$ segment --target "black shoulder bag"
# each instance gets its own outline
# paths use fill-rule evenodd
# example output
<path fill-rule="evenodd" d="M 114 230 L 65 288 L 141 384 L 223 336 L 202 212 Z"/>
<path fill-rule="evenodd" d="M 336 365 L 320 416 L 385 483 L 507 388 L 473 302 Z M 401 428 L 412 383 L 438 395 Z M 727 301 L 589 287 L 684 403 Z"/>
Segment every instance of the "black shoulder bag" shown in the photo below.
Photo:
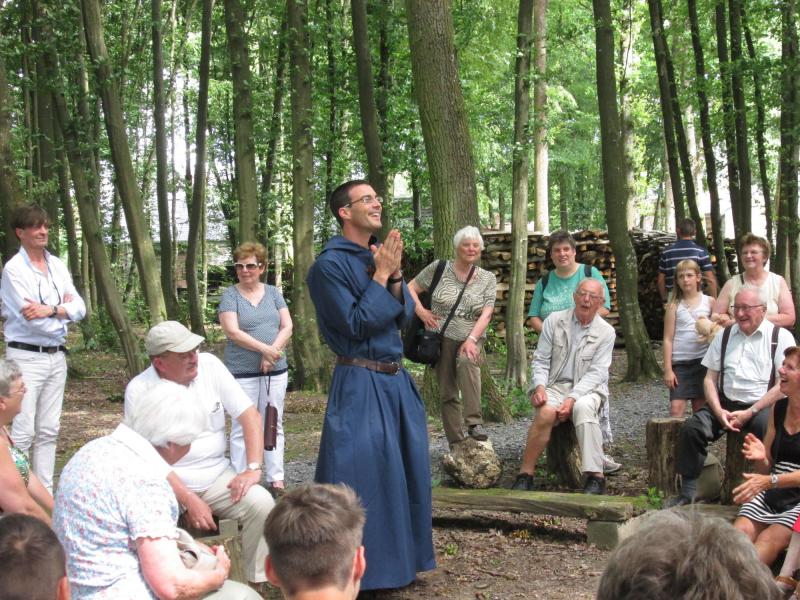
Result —
<path fill-rule="evenodd" d="M 415 313 L 411 322 L 404 332 L 403 336 L 405 357 L 414 362 L 434 366 L 439 360 L 441 349 L 441 337 L 449 324 L 462 297 L 466 287 L 474 272 L 475 266 L 473 265 L 470 270 L 459 294 L 444 324 L 438 332 L 426 330 L 421 320 Z M 425 308 L 429 310 L 433 291 L 441 278 L 446 262 L 440 261 L 435 271 L 431 286 L 424 300 L 420 299 Z"/>

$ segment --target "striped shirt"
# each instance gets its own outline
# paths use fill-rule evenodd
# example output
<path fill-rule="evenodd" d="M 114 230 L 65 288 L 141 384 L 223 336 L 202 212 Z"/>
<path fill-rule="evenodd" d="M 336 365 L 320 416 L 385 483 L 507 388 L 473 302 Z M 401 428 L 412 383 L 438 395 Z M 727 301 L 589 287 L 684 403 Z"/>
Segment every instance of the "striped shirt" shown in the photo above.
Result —
<path fill-rule="evenodd" d="M 674 277 L 677 264 L 683 260 L 690 259 L 695 261 L 699 266 L 702 271 L 710 271 L 713 269 L 707 249 L 695 243 L 694 241 L 685 239 L 679 239 L 676 243 L 662 251 L 659 260 L 659 272 L 665 274 L 665 281 L 667 290 L 671 290 L 674 285 Z"/>

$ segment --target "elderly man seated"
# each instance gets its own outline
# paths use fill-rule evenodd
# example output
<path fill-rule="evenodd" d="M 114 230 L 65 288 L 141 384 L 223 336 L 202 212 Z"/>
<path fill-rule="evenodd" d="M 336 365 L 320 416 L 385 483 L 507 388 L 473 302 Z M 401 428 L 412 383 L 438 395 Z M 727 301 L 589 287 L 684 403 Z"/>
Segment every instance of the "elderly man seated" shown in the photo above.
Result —
<path fill-rule="evenodd" d="M 697 492 L 697 483 L 707 455 L 707 446 L 729 431 L 747 430 L 763 440 L 767 427 L 769 410 L 764 410 L 783 397 L 776 379 L 786 348 L 795 344 L 793 336 L 785 329 L 774 326 L 766 317 L 767 303 L 762 291 L 757 287 L 747 284 L 736 294 L 733 309 L 735 323 L 714 338 L 701 363 L 708 369 L 703 384 L 707 404 L 686 420 L 681 429 L 675 469 L 682 479 L 681 494 L 664 503 L 668 507 L 693 503 Z"/>
<path fill-rule="evenodd" d="M 545 319 L 532 364 L 532 381 L 528 391 L 535 414 L 528 435 L 520 471 L 512 487 L 515 490 L 533 490 L 533 477 L 538 459 L 549 442 L 553 427 L 570 419 L 574 423 L 581 452 L 582 471 L 586 473 L 585 494 L 605 494 L 605 481 L 603 473 L 603 440 L 598 417 L 608 397 L 608 370 L 611 363 L 615 336 L 615 330 L 597 314 L 604 301 L 603 286 L 598 280 L 588 278 L 581 281 L 573 294 L 575 307 L 553 313 Z"/>
<path fill-rule="evenodd" d="M 223 363 L 211 354 L 197 352 L 203 339 L 176 321 L 164 321 L 150 329 L 145 340 L 145 348 L 151 359 L 151 366 L 129 382 L 125 392 L 125 410 L 126 416 L 141 396 L 158 381 L 167 380 L 185 386 L 194 400 L 202 405 L 208 417 L 208 426 L 192 445 L 189 453 L 175 463 L 168 479 L 180 504 L 186 509 L 190 526 L 201 529 L 216 529 L 213 516 L 238 520 L 242 526 L 242 550 L 245 563 L 245 574 L 249 582 L 260 585 L 267 581 L 264 566 L 268 550 L 262 535 L 263 525 L 274 502 L 269 492 L 259 484 L 262 477 L 263 436 L 260 415 Z M 247 469 L 237 474 L 226 455 L 225 412 L 242 425 L 247 459 Z"/>

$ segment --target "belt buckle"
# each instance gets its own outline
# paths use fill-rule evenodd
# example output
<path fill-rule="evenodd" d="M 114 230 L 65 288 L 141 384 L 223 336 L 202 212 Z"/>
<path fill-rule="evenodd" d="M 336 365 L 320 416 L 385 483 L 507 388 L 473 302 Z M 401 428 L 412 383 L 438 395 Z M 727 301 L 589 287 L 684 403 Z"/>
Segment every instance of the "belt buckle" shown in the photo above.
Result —
<path fill-rule="evenodd" d="M 393 368 L 393 370 L 389 372 L 389 374 L 394 375 L 395 375 L 400 371 L 401 365 L 399 362 L 393 361 L 389 363 Z"/>

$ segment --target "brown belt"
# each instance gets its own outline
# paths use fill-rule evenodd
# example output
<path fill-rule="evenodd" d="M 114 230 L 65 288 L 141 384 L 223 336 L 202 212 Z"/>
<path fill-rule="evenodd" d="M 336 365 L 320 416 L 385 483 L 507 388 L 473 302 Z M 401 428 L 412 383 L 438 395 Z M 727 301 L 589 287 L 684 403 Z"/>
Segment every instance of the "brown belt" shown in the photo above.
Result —
<path fill-rule="evenodd" d="M 362 367 L 374 371 L 386 374 L 395 375 L 400 371 L 402 365 L 398 362 L 382 362 L 360 358 L 352 358 L 337 356 L 336 364 L 341 365 Z"/>

